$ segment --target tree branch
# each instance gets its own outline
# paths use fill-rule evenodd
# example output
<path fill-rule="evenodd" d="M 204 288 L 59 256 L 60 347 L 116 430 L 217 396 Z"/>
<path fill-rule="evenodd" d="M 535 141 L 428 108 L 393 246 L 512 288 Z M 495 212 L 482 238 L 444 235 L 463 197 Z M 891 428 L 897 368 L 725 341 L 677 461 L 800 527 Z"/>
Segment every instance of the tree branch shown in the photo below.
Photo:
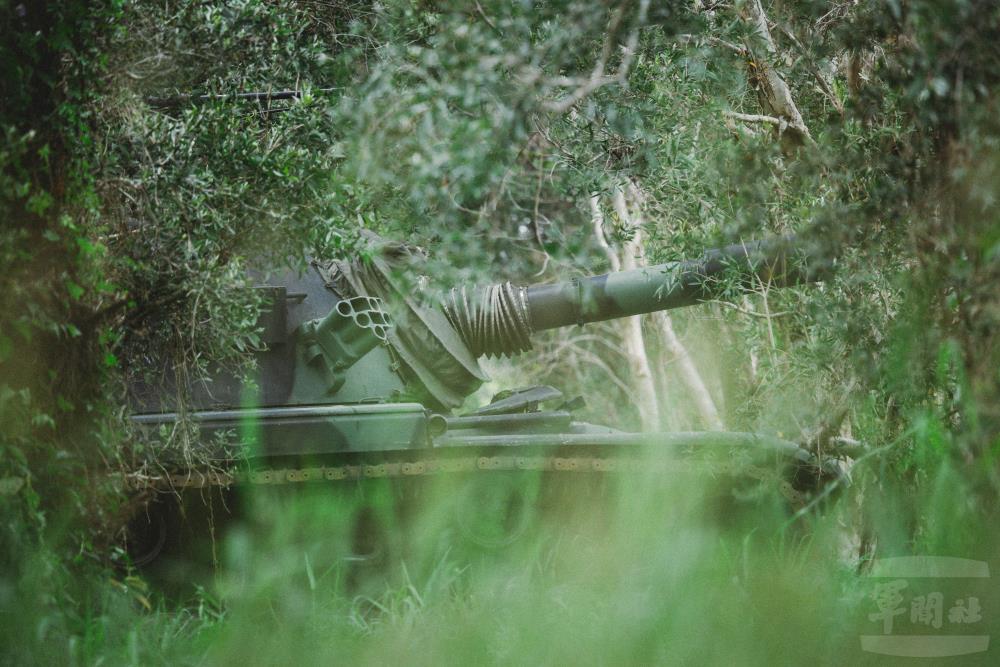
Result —
<path fill-rule="evenodd" d="M 783 25 L 778 24 L 778 28 L 792 43 L 803 57 L 818 86 L 840 115 L 844 114 L 845 110 L 843 105 L 831 87 L 829 82 L 816 65 L 803 45 L 790 29 Z"/>
<path fill-rule="evenodd" d="M 740 113 L 731 111 L 724 111 L 723 114 L 726 118 L 743 121 L 743 122 L 763 124 L 771 124 L 779 127 L 779 131 L 789 126 L 784 119 L 773 116 Z"/>
<path fill-rule="evenodd" d="M 595 194 L 590 197 L 589 202 L 593 227 L 594 237 L 598 245 L 602 250 L 608 260 L 610 267 L 613 272 L 617 272 L 621 270 L 621 261 L 609 244 L 604 233 L 604 216 L 600 206 L 599 197 Z"/>
<path fill-rule="evenodd" d="M 740 16 L 754 31 L 760 42 L 756 49 L 748 42 L 747 47 L 752 59 L 751 65 L 754 69 L 753 77 L 758 84 L 757 91 L 761 106 L 770 114 L 787 122 L 787 131 L 779 125 L 779 132 L 784 136 L 790 137 L 798 144 L 815 144 L 793 99 L 788 85 L 771 62 L 776 59 L 778 52 L 769 28 L 767 18 L 762 7 L 760 0 L 746 0 L 739 12 Z"/>
<path fill-rule="evenodd" d="M 732 52 L 741 57 L 746 57 L 748 52 L 746 47 L 714 36 L 703 36 L 688 34 L 682 34 L 677 36 L 678 43 L 688 46 L 694 45 L 696 46 L 705 43 L 724 48 Z"/>
<path fill-rule="evenodd" d="M 560 99 L 546 103 L 544 109 L 557 113 L 564 113 L 572 107 L 600 88 L 611 84 L 626 85 L 628 76 L 635 57 L 640 29 L 646 22 L 649 0 L 641 0 L 636 21 L 622 49 L 622 59 L 615 74 L 611 75 L 605 73 L 613 48 L 613 41 L 624 18 L 626 4 L 620 5 L 613 15 L 609 25 L 609 29 L 602 48 L 602 52 L 591 73 L 590 77 L 581 82 L 573 92 Z M 558 79 L 559 83 L 570 84 L 570 80 Z"/>

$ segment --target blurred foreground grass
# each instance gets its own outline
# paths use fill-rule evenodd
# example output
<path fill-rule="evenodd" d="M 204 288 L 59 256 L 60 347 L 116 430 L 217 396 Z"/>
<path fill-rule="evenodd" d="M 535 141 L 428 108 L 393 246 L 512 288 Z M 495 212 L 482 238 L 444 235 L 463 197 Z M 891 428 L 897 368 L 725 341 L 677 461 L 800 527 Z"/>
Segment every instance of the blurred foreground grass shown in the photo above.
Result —
<path fill-rule="evenodd" d="M 5 628 L 20 663 L 265 665 L 369 663 L 374 664 L 805 664 L 881 663 L 887 658 L 860 651 L 859 636 L 881 633 L 882 621 L 873 621 L 875 580 L 858 571 L 856 503 L 849 491 L 816 512 L 795 518 L 779 494 L 756 483 L 702 475 L 612 475 L 602 480 L 573 476 L 546 481 L 521 472 L 516 484 L 530 499 L 522 536 L 504 548 L 488 549 L 467 538 L 470 528 L 480 536 L 496 529 L 498 503 L 471 499 L 459 480 L 443 477 L 409 489 L 381 483 L 258 488 L 226 502 L 243 517 L 227 523 L 216 513 L 214 552 L 220 566 L 178 598 L 157 591 L 154 571 L 105 585 L 89 606 L 94 616 L 76 619 L 68 646 L 58 642 L 58 629 L 46 627 L 45 600 L 24 610 Z M 910 597 L 932 590 L 913 579 L 894 634 L 988 634 L 998 608 L 995 584 L 967 580 L 923 582 L 945 595 L 941 629 L 910 622 Z M 942 521 L 924 546 L 892 542 L 891 531 L 878 536 L 879 556 L 921 552 L 985 560 L 997 571 L 995 530 L 971 531 L 959 522 Z M 360 510 L 371 513 L 381 530 L 376 556 L 365 560 L 351 553 L 353 523 Z M 946 616 L 953 599 L 977 594 L 983 606 L 982 620 L 974 627 L 949 624 Z M 943 493 L 951 482 L 945 474 L 934 497 L 896 496 L 910 504 L 962 502 L 960 493 Z M 877 531 L 880 511 L 893 512 L 888 496 L 879 500 L 869 520 Z M 963 659 L 988 664 L 991 651 Z M 478 476 L 470 480 L 480 486 L 497 482 Z M 533 492 L 541 481 L 548 485 L 545 493 Z"/>

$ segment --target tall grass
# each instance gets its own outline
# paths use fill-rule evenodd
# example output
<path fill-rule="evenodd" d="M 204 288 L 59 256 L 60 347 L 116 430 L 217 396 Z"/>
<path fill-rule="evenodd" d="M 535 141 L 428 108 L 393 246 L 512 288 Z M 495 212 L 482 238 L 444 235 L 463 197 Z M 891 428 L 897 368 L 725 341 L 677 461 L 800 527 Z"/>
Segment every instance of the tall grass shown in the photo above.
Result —
<path fill-rule="evenodd" d="M 857 499 L 847 490 L 809 514 L 796 516 L 777 491 L 739 478 L 696 474 L 536 477 L 523 472 L 514 486 L 491 473 L 468 478 L 444 477 L 405 484 L 382 481 L 247 489 L 231 507 L 239 517 L 215 516 L 217 569 L 198 588 L 189 580 L 185 600 L 167 599 L 134 578 L 108 586 L 67 646 L 47 646 L 30 658 L 70 657 L 80 664 L 564 664 L 875 664 L 881 657 L 860 651 L 859 635 L 878 633 L 880 625 L 866 617 L 877 610 L 871 596 L 874 584 L 857 561 Z M 469 494 L 469 486 L 536 489 L 525 523 L 513 523 L 521 537 L 498 549 L 468 538 L 498 531 L 496 496 Z M 965 527 L 943 524 L 928 546 L 934 554 L 987 559 L 996 571 L 996 534 L 984 532 L 969 541 Z M 992 625 L 988 582 L 964 582 L 967 593 L 981 596 L 985 612 L 978 633 Z M 364 554 L 358 554 L 355 520 L 363 510 L 370 531 Z M 948 504 L 941 487 L 925 499 L 895 495 L 895 502 Z M 913 545 L 893 541 L 887 532 L 879 544 L 884 553 L 912 553 Z M 880 499 L 880 512 L 893 510 L 890 495 Z M 150 584 L 156 584 L 156 569 L 145 572 Z M 941 485 L 956 485 L 943 472 Z"/>

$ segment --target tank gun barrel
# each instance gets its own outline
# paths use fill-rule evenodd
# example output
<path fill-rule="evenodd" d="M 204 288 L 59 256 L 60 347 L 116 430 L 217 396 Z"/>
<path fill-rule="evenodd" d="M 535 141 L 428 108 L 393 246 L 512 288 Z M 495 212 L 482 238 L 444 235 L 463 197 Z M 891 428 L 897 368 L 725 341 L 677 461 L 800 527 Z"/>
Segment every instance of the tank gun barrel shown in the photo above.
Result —
<path fill-rule="evenodd" d="M 675 262 L 561 282 L 528 287 L 526 295 L 532 328 L 536 331 L 618 318 L 693 305 L 719 296 L 734 284 L 725 278 L 732 276 L 741 285 L 765 284 L 774 287 L 783 287 L 806 282 L 809 276 L 805 267 L 797 266 L 792 262 L 794 250 L 791 237 L 733 245 L 708 251 L 700 259 Z"/>
<path fill-rule="evenodd" d="M 630 316 L 692 305 L 721 296 L 736 283 L 744 285 L 765 284 L 772 287 L 783 287 L 821 279 L 826 265 L 806 261 L 796 256 L 798 249 L 793 236 L 749 242 L 708 251 L 700 258 L 528 287 L 518 287 L 507 283 L 480 288 L 454 288 L 442 304 L 446 316 L 467 345 L 477 355 L 508 355 L 529 349 L 529 336 L 536 331 Z"/>

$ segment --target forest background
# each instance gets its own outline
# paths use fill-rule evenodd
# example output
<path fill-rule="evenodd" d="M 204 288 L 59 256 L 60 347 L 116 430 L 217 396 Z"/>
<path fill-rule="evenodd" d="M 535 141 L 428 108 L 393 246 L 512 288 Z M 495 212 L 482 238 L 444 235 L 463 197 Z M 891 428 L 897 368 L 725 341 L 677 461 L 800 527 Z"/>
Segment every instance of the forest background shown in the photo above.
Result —
<path fill-rule="evenodd" d="M 857 649 L 864 561 L 899 554 L 952 555 L 997 563 L 996 509 L 1000 480 L 999 152 L 1000 7 L 986 0 L 585 2 L 124 1 L 28 3 L 0 2 L 0 165 L 0 647 L 7 662 L 145 663 L 329 658 L 440 660 L 651 661 L 669 655 L 719 661 L 734 656 L 831 661 Z M 695 505 L 676 504 L 672 531 L 624 531 L 618 547 L 573 568 L 551 566 L 542 550 L 475 575 L 445 561 L 378 594 L 354 596 L 318 585 L 295 541 L 253 545 L 288 552 L 291 563 L 226 598 L 206 591 L 186 605 L 161 600 L 119 562 L 115 524 L 125 494 L 113 475 L 137 460 L 126 426 L 125 381 L 165 358 L 182 374 L 197 376 L 212 358 L 239 364 L 257 341 L 256 305 L 244 288 L 248 263 L 296 267 L 307 254 L 350 255 L 363 228 L 428 248 L 431 289 L 466 283 L 545 281 L 688 257 L 724 243 L 793 232 L 812 252 L 836 259 L 836 275 L 818 286 L 770 292 L 765 285 L 687 311 L 539 336 L 534 352 L 492 368 L 497 387 L 545 382 L 584 394 L 588 418 L 650 430 L 720 428 L 778 433 L 820 451 L 838 441 L 858 446 L 848 486 L 801 516 L 763 518 L 751 529 L 710 529 Z M 232 100 L 231 93 L 292 89 L 303 94 L 281 104 Z M 267 638 L 254 631 L 266 606 L 276 630 Z M 633 502 L 676 502 L 653 493 Z"/>

